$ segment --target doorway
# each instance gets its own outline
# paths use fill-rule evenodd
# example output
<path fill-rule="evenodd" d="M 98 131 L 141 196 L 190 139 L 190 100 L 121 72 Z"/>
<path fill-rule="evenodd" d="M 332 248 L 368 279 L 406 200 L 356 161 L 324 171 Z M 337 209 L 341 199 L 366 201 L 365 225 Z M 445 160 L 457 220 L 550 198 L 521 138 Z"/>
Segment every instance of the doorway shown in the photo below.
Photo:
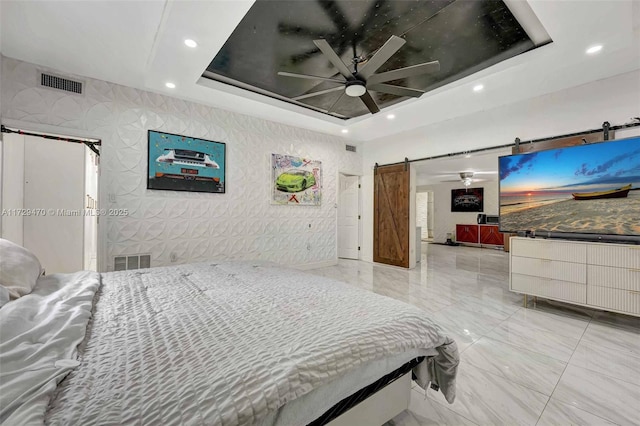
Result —
<path fill-rule="evenodd" d="M 47 139 L 41 137 L 16 134 L 5 134 L 3 143 L 2 168 L 2 209 L 16 214 L 2 216 L 2 237 L 21 245 L 33 252 L 39 259 L 46 273 L 67 273 L 82 270 L 97 270 L 98 184 L 98 156 L 83 144 Z"/>
<path fill-rule="evenodd" d="M 360 201 L 359 176 L 355 175 L 347 175 L 340 173 L 338 185 L 338 215 L 337 224 L 338 234 L 337 238 L 338 244 L 338 257 L 348 259 L 359 259 L 360 221 Z"/>
<path fill-rule="evenodd" d="M 423 191 L 416 193 L 416 225 L 421 229 L 420 241 L 433 242 L 434 210 L 434 191 Z"/>

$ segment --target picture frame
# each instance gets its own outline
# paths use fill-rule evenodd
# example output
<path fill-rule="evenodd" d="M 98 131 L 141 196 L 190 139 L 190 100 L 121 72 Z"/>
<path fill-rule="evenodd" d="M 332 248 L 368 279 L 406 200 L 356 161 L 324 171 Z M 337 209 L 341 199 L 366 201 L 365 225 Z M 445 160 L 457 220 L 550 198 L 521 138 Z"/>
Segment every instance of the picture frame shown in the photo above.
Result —
<path fill-rule="evenodd" d="M 148 130 L 147 189 L 215 193 L 226 193 L 226 143 L 153 130 Z"/>
<path fill-rule="evenodd" d="M 484 205 L 484 198 L 483 196 L 484 188 L 480 187 L 481 188 L 473 188 L 451 189 L 451 212 L 482 212 Z"/>
<path fill-rule="evenodd" d="M 322 162 L 301 157 L 278 154 L 272 154 L 271 158 L 272 176 L 271 184 L 272 188 L 271 204 L 286 205 L 320 206 L 322 199 Z"/>

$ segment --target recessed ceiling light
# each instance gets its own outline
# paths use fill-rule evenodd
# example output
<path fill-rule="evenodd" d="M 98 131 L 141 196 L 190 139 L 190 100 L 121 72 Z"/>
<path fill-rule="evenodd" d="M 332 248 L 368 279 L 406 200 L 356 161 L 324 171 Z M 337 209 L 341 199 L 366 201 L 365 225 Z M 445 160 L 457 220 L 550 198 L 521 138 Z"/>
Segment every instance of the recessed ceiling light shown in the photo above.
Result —
<path fill-rule="evenodd" d="M 387 117 L 387 119 L 391 119 L 390 120 L 395 118 L 395 114 L 388 114 Z"/>
<path fill-rule="evenodd" d="M 343 129 L 340 131 L 344 134 L 348 133 L 348 129 Z"/>
<path fill-rule="evenodd" d="M 482 90 L 483 90 L 484 86 L 481 84 L 479 84 L 473 87 L 473 91 L 478 92 Z"/>
<path fill-rule="evenodd" d="M 173 89 L 177 86 L 175 84 L 171 82 L 168 82 L 164 85 L 168 88 Z"/>
<path fill-rule="evenodd" d="M 185 38 L 184 43 L 187 47 L 194 48 L 198 46 L 197 42 L 191 39 L 186 39 Z"/>
<path fill-rule="evenodd" d="M 589 54 L 594 54 L 602 50 L 603 46 L 601 45 L 594 45 L 586 50 L 586 53 Z"/>

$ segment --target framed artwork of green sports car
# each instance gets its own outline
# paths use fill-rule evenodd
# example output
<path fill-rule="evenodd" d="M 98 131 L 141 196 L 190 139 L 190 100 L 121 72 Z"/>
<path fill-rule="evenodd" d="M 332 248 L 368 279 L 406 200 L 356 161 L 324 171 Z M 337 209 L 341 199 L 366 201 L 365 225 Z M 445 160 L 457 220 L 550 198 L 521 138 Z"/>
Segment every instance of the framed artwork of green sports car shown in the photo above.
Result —
<path fill-rule="evenodd" d="M 272 154 L 272 179 L 273 189 L 272 204 L 279 204 L 308 205 L 317 206 L 321 205 L 322 179 L 322 166 L 320 161 L 311 160 L 304 158 L 286 155 L 276 154 Z"/>

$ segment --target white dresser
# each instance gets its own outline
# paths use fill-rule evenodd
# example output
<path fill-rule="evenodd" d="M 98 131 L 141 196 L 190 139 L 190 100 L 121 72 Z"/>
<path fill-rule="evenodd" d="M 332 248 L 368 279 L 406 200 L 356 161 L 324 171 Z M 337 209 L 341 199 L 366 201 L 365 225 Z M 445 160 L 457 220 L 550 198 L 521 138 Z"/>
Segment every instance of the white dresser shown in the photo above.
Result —
<path fill-rule="evenodd" d="M 611 311 L 640 316 L 640 245 L 630 245 L 552 240 L 512 237 L 510 255 L 510 290 L 518 293 L 546 298 Z"/>

